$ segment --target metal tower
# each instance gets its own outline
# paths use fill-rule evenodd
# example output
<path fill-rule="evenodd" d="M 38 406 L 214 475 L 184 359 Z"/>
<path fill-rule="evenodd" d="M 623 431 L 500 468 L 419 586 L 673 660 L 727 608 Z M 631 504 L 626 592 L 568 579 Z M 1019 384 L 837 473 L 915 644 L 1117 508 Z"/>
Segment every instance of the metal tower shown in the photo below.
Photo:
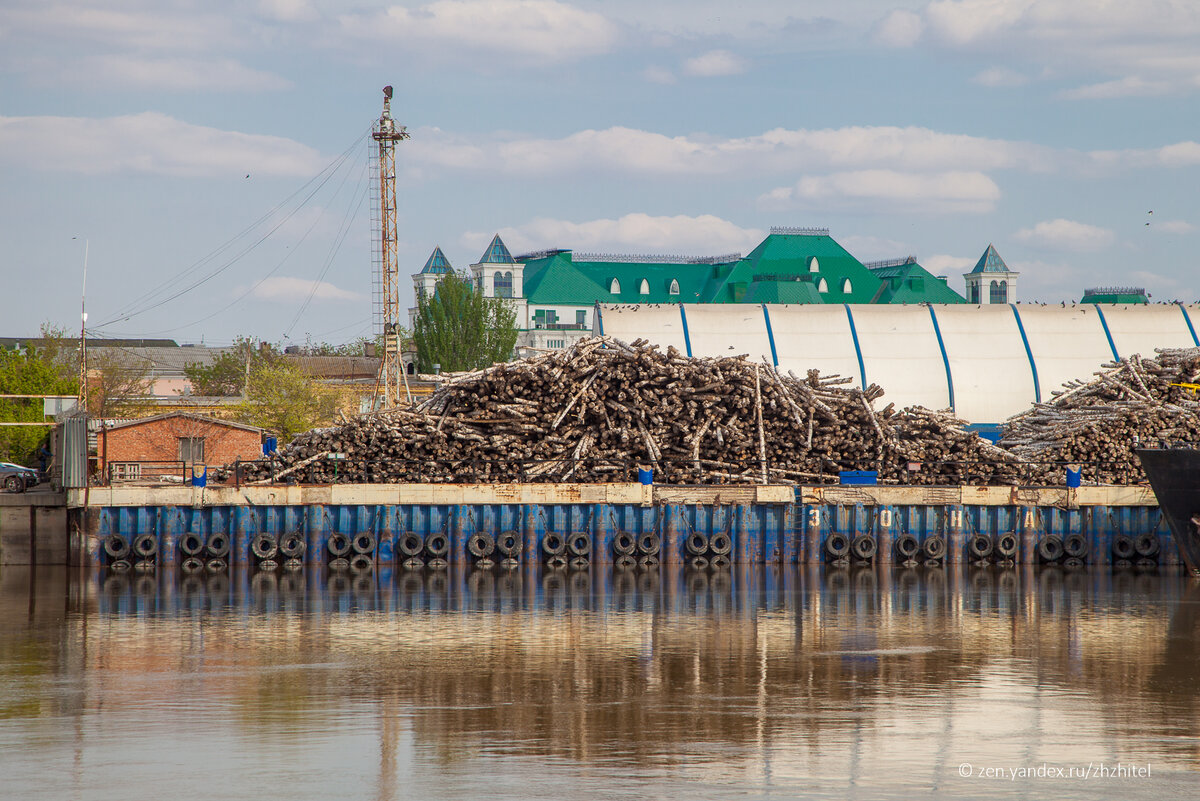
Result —
<path fill-rule="evenodd" d="M 390 85 L 383 88 L 384 100 L 382 115 L 373 126 L 373 138 L 377 144 L 376 168 L 378 173 L 378 216 L 377 231 L 378 249 L 376 305 L 377 333 L 382 335 L 383 353 L 380 370 L 380 385 L 383 391 L 382 408 L 389 408 L 398 404 L 402 384 L 407 398 L 411 402 L 402 357 L 399 330 L 400 309 L 398 292 L 397 223 L 397 205 L 395 155 L 395 143 L 410 138 L 405 126 L 397 125 L 391 116 L 390 106 L 393 90 Z"/>

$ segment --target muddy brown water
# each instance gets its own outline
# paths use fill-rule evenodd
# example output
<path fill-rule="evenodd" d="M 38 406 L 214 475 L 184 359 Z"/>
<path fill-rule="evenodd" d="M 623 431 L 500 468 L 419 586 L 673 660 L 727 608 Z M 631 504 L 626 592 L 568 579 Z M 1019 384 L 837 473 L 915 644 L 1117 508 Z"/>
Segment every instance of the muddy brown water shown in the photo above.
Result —
<path fill-rule="evenodd" d="M 1183 798 L 1200 796 L 1200 581 L 1176 573 L 989 569 L 837 570 L 735 566 L 731 571 L 445 572 L 294 573 L 134 574 L 15 568 L 0 571 L 0 797 L 19 799 L 437 799 L 1070 798 Z"/>

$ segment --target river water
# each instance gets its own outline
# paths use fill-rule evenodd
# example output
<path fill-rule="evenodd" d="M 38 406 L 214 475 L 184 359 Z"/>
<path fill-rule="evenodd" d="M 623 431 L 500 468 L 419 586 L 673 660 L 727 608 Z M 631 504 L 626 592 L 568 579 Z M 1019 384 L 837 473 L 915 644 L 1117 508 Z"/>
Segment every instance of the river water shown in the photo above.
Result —
<path fill-rule="evenodd" d="M 181 575 L 166 569 L 150 575 L 16 568 L 0 571 L 0 797 L 18 799 L 462 799 L 1045 798 L 1200 798 L 1200 581 L 1174 573 L 979 569 L 839 570 L 761 567 L 699 572 L 415 572 Z"/>

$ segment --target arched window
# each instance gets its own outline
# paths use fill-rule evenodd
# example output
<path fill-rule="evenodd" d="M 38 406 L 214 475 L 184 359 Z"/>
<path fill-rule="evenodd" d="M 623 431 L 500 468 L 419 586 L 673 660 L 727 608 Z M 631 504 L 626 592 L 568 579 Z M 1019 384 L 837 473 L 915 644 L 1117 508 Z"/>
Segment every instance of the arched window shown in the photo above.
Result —
<path fill-rule="evenodd" d="M 507 298 L 512 297 L 512 272 L 496 272 L 493 277 L 494 287 L 494 296 L 498 297 Z"/>
<path fill-rule="evenodd" d="M 980 303 L 980 286 L 976 283 L 972 283 L 968 288 L 968 303 Z"/>
<path fill-rule="evenodd" d="M 817 287 L 818 293 L 828 293 L 828 286 L 825 278 L 821 278 L 818 283 Z"/>
<path fill-rule="evenodd" d="M 849 278 L 844 278 L 842 285 L 842 291 L 844 294 L 848 294 L 852 293 L 853 289 L 851 281 Z"/>
<path fill-rule="evenodd" d="M 990 285 L 989 300 L 990 304 L 1002 304 L 1007 303 L 1007 281 L 997 281 L 993 280 Z"/>
<path fill-rule="evenodd" d="M 639 284 L 639 291 L 638 289 L 640 295 L 650 295 L 650 288 L 648 280 L 643 278 Z"/>
<path fill-rule="evenodd" d="M 671 279 L 668 290 L 669 294 L 673 296 L 680 294 L 680 287 L 678 281 L 675 279 Z"/>
<path fill-rule="evenodd" d="M 615 277 L 611 279 L 609 292 L 613 294 L 620 294 L 621 290 L 620 284 L 617 278 Z"/>
<path fill-rule="evenodd" d="M 820 266 L 817 257 L 810 257 L 809 262 L 809 269 L 810 273 L 819 273 Z"/>

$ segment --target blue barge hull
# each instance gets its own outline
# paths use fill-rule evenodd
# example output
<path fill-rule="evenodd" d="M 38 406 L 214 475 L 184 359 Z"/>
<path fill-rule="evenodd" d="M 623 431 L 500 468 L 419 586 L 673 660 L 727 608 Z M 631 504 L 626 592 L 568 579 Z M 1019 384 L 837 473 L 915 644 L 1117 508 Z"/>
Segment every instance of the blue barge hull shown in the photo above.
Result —
<path fill-rule="evenodd" d="M 348 485 L 292 487 L 119 487 L 71 491 L 71 562 L 89 567 L 109 563 L 103 544 L 113 534 L 132 540 L 145 533 L 155 538 L 155 559 L 160 565 L 181 562 L 180 541 L 190 534 L 203 541 L 218 533 L 229 539 L 229 563 L 251 563 L 253 539 L 262 534 L 303 536 L 306 563 L 325 563 L 331 537 L 370 533 L 376 545 L 370 558 L 380 564 L 400 563 L 399 538 L 412 531 L 424 539 L 440 533 L 450 545 L 444 559 L 451 564 L 471 559 L 466 545 L 474 533 L 513 533 L 520 541 L 520 561 L 539 561 L 546 535 L 588 534 L 591 563 L 606 564 L 614 560 L 614 541 L 624 532 L 636 539 L 651 533 L 662 542 L 660 560 L 669 565 L 689 561 L 688 537 L 726 535 L 731 546 L 728 558 L 735 563 L 817 563 L 829 560 L 829 538 L 841 535 L 848 543 L 864 535 L 875 540 L 877 565 L 900 561 L 895 544 L 906 534 L 921 544 L 932 538 L 943 538 L 947 564 L 972 562 L 971 539 L 981 534 L 994 541 L 1011 534 L 1017 549 L 1011 561 L 1024 564 L 1040 562 L 1039 545 L 1048 538 L 1083 540 L 1086 564 L 1112 565 L 1118 538 L 1153 538 L 1159 564 L 1179 564 L 1178 550 L 1151 491 L 1145 487 L 1025 488 L 993 487 L 866 487 L 570 485 Z"/>

